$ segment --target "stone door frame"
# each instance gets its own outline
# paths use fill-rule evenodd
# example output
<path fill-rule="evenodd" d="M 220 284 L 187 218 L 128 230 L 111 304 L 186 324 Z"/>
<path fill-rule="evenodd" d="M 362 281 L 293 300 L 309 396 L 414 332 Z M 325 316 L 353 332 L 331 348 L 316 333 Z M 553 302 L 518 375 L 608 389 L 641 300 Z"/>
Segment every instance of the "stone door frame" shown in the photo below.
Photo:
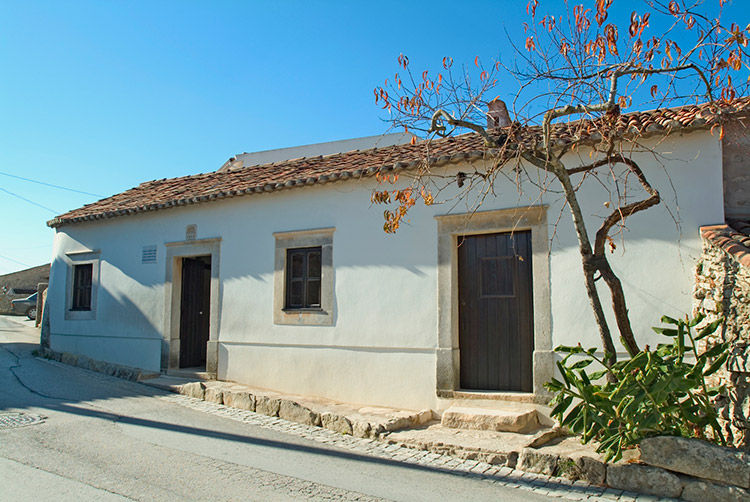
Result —
<path fill-rule="evenodd" d="M 218 369 L 218 346 L 220 310 L 220 249 L 221 237 L 172 242 L 166 243 L 165 308 L 164 316 L 165 324 L 163 333 L 161 359 L 161 371 L 180 369 L 180 316 L 182 288 L 182 258 L 189 257 L 206 256 L 210 255 L 211 259 L 209 336 L 206 357 L 206 371 L 211 377 L 216 378 Z"/>
<path fill-rule="evenodd" d="M 554 374 L 554 354 L 552 350 L 551 327 L 550 263 L 548 229 L 547 224 L 547 206 L 528 206 L 505 209 L 457 214 L 437 215 L 438 235 L 438 343 L 436 354 L 436 389 L 438 397 L 453 397 L 460 388 L 459 308 L 458 287 L 458 236 L 531 230 L 532 255 L 534 343 L 533 362 L 533 392 L 530 399 L 542 401 L 549 395 L 543 386 Z M 528 393 L 510 392 L 499 392 L 494 394 L 530 395 Z"/>

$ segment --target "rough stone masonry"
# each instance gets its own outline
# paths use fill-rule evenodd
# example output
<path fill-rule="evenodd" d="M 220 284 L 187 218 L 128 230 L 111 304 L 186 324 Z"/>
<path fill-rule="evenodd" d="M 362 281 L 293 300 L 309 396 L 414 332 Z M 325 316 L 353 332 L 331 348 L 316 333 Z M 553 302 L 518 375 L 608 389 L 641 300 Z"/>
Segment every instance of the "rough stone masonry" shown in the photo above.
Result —
<path fill-rule="evenodd" d="M 707 345 L 723 341 L 731 341 L 731 354 L 724 368 L 710 377 L 709 385 L 727 385 L 728 396 L 719 398 L 716 403 L 722 424 L 731 443 L 746 450 L 750 450 L 750 355 L 747 351 L 750 347 L 750 234 L 750 225 L 742 222 L 732 222 L 733 226 L 723 225 L 702 228 L 703 252 L 696 269 L 695 302 L 695 313 L 702 312 L 709 322 L 721 316 L 726 320 L 724 327 L 706 340 Z"/>

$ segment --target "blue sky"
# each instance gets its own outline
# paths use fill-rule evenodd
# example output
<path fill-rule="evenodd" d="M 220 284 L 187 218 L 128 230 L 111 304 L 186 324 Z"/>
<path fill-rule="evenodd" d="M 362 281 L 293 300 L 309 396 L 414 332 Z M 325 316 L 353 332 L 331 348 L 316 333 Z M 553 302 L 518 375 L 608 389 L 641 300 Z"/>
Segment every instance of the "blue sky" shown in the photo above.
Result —
<path fill-rule="evenodd" d="M 0 171 L 108 196 L 146 180 L 214 170 L 235 153 L 384 133 L 387 128 L 373 99 L 372 89 L 397 70 L 396 57 L 404 51 L 420 66 L 437 65 L 445 54 L 471 62 L 475 54 L 496 56 L 507 7 L 518 2 L 432 2 L 422 5 L 407 2 L 231 1 L 0 1 L 0 107 Z M 0 191 L 0 274 L 49 261 L 53 233 L 44 223 L 55 214 Z M 97 199 L 0 175 L 0 187 L 61 213 Z M 433 30 L 452 29 L 440 35 Z"/>
<path fill-rule="evenodd" d="M 396 57 L 403 51 L 416 68 L 437 68 L 445 55 L 459 62 L 471 62 L 477 54 L 487 61 L 509 51 L 504 29 L 517 34 L 525 17 L 526 0 L 506 1 L 359 2 L 287 1 L 68 1 L 0 0 L 0 171 L 104 196 L 119 192 L 148 180 L 216 170 L 232 154 L 383 133 L 387 131 L 380 109 L 374 103 L 372 89 L 397 72 Z M 57 189 L 0 174 L 0 274 L 44 263 L 50 259 L 53 232 L 44 223 L 53 216 L 99 198 Z M 38 204 L 23 201 L 8 191 Z"/>

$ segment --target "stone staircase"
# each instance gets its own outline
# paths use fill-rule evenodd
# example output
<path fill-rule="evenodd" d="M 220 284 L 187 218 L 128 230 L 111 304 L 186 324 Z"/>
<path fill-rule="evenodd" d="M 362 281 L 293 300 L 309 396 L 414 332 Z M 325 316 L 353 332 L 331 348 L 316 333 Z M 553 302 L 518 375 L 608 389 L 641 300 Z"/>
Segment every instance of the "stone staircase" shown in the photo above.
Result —
<path fill-rule="evenodd" d="M 537 448 L 562 441 L 565 435 L 549 418 L 549 408 L 526 401 L 508 401 L 497 399 L 485 399 L 467 398 L 441 401 L 444 408 L 439 422 L 435 421 L 419 429 L 409 429 L 388 433 L 386 441 L 439 454 L 448 454 L 458 458 L 475 460 L 514 468 L 526 458 L 532 459 Z"/>

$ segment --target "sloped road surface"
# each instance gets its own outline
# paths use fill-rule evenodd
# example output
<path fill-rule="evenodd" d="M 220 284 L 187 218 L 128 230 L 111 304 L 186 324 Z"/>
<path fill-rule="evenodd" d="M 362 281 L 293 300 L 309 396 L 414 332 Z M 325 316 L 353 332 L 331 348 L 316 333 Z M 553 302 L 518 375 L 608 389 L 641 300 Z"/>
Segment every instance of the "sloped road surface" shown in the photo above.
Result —
<path fill-rule="evenodd" d="M 454 500 L 491 501 L 548 500 L 550 496 L 578 499 L 599 498 L 601 492 L 579 489 L 553 494 L 543 486 L 519 482 L 499 482 L 494 478 L 403 459 L 403 453 L 395 452 L 390 459 L 384 445 L 341 441 L 334 434 L 246 412 L 244 416 L 218 405 L 209 405 L 142 385 L 36 358 L 32 353 L 38 342 L 38 331 L 19 319 L 0 315 L 0 500 L 141 500 L 145 501 L 244 500 Z"/>

